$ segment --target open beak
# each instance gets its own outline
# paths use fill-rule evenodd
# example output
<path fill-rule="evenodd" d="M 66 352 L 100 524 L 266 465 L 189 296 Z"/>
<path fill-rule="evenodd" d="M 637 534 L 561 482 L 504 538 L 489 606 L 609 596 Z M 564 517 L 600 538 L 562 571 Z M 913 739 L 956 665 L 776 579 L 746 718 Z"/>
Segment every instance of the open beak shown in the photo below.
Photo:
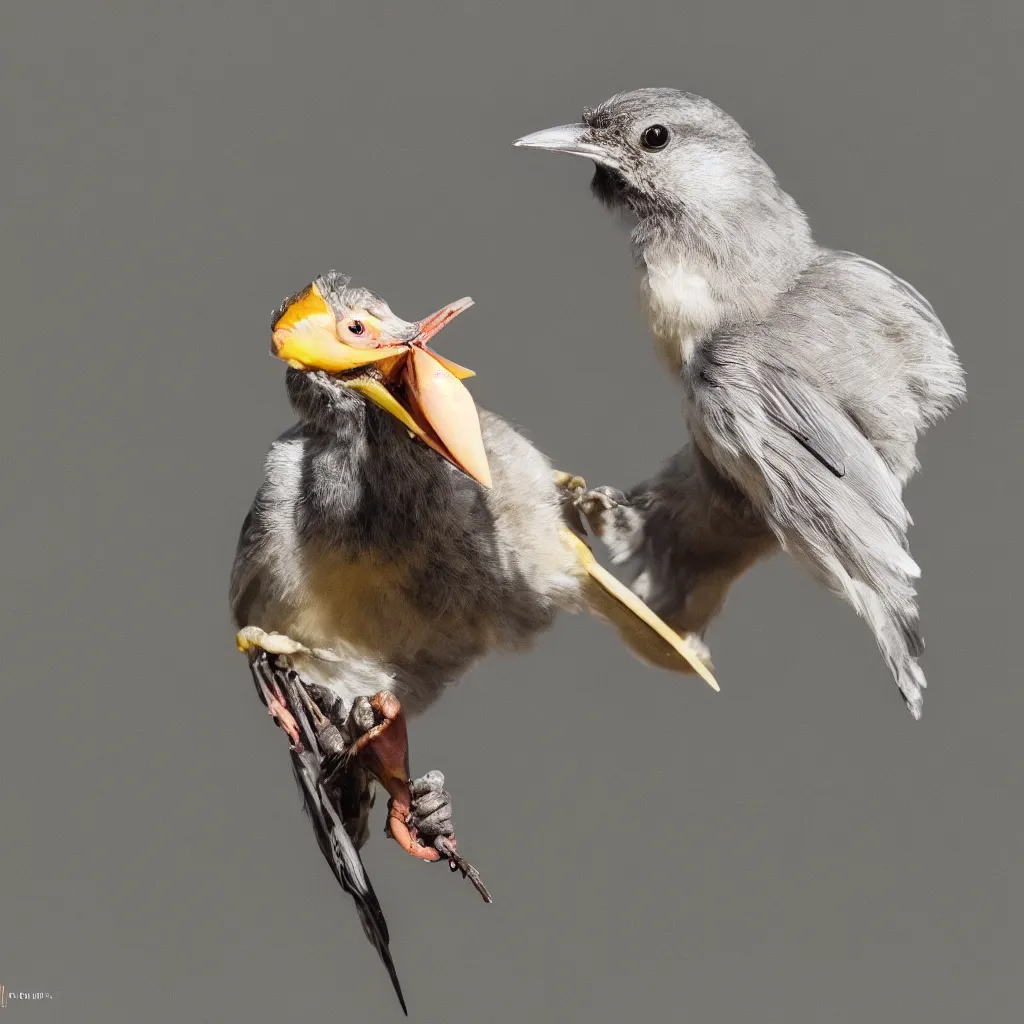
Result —
<path fill-rule="evenodd" d="M 475 404 L 461 380 L 474 375 L 472 371 L 435 354 L 425 346 L 449 322 L 474 303 L 469 297 L 450 304 L 416 324 L 417 334 L 411 339 L 388 339 L 375 348 L 350 347 L 339 337 L 335 315 L 314 284 L 296 298 L 273 327 L 272 353 L 296 368 L 342 374 L 379 362 L 377 372 L 339 378 L 337 382 L 360 393 L 400 421 L 414 435 L 484 487 L 491 488 L 492 481 Z"/>
<path fill-rule="evenodd" d="M 427 343 L 456 316 L 474 304 L 471 298 L 466 297 L 444 307 L 418 323 L 419 332 L 411 344 L 411 350 L 403 368 L 403 372 L 410 409 L 415 419 L 429 427 L 445 449 L 441 452 L 457 466 L 484 486 L 490 489 L 492 481 L 475 405 L 470 393 L 460 381 L 473 375 L 472 371 L 437 355 L 426 347 Z"/>
<path fill-rule="evenodd" d="M 560 126 L 536 132 L 516 140 L 513 146 L 539 149 L 586 157 L 597 163 L 612 167 L 616 166 L 614 159 L 606 149 L 593 141 L 591 130 L 586 124 L 579 123 Z"/>

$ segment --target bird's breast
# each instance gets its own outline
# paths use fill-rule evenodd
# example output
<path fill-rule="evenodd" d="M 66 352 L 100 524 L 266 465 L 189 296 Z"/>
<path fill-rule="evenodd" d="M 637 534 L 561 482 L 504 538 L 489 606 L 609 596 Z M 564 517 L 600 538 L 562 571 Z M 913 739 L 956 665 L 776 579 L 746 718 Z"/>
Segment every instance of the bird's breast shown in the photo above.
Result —
<path fill-rule="evenodd" d="M 292 636 L 301 637 L 308 646 L 333 648 L 343 642 L 392 661 L 398 653 L 422 642 L 419 616 L 407 597 L 415 568 L 408 559 L 385 560 L 372 554 L 360 557 L 349 557 L 339 552 L 310 552 L 304 559 L 304 584 L 299 598 L 293 606 Z"/>
<path fill-rule="evenodd" d="M 668 266 L 648 265 L 641 279 L 641 296 L 648 322 L 655 340 L 656 351 L 673 374 L 677 375 L 693 356 L 697 338 L 711 328 L 718 319 L 719 311 L 706 278 L 677 263 Z"/>

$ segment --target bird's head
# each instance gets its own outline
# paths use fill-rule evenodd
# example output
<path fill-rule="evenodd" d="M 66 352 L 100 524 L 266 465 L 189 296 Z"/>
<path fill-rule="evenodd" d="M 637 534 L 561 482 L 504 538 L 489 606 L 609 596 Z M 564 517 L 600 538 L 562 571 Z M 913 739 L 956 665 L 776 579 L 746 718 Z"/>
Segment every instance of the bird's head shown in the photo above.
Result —
<path fill-rule="evenodd" d="M 767 169 L 755 154 L 748 136 L 734 119 L 705 98 L 673 89 L 649 88 L 615 95 L 595 109 L 585 109 L 580 122 L 537 132 L 517 140 L 515 146 L 542 149 L 586 157 L 597 164 L 591 186 L 596 196 L 611 207 L 624 207 L 641 218 L 670 216 L 684 210 L 701 217 L 712 217 L 730 207 L 742 204 L 759 186 Z"/>
<path fill-rule="evenodd" d="M 585 109 L 580 122 L 540 131 L 517 140 L 515 145 L 583 156 L 596 163 L 591 189 L 605 205 L 636 217 L 632 238 L 634 254 L 648 274 L 672 283 L 678 266 L 705 279 L 714 302 L 714 322 L 761 316 L 811 262 L 816 251 L 806 217 L 794 199 L 780 188 L 771 169 L 755 152 L 749 137 L 736 121 L 706 98 L 672 89 L 651 88 L 615 95 L 595 109 Z"/>
<path fill-rule="evenodd" d="M 452 319 L 473 304 L 468 297 L 449 304 L 421 321 L 409 322 L 395 315 L 385 301 L 366 288 L 352 286 L 348 277 L 331 270 L 283 303 L 272 320 L 272 353 L 291 367 L 293 375 L 301 375 L 300 405 L 351 397 L 353 392 L 385 410 L 402 423 L 411 434 L 488 488 L 491 480 L 475 405 L 461 381 L 474 373 L 428 350 L 427 343 Z"/>

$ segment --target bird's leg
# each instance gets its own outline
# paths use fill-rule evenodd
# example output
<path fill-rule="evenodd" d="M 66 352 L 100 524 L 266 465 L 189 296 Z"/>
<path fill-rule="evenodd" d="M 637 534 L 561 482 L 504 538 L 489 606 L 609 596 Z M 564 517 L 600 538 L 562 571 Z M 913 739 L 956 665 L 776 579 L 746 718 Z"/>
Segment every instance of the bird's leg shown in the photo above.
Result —
<path fill-rule="evenodd" d="M 585 541 L 587 536 L 587 528 L 577 505 L 586 490 L 586 482 L 582 477 L 562 471 L 554 471 L 553 476 L 554 483 L 557 491 L 562 515 L 566 525 L 576 536 Z"/>
<path fill-rule="evenodd" d="M 409 854 L 419 859 L 434 861 L 440 860 L 440 852 L 419 842 L 407 824 L 413 806 L 408 763 L 408 742 L 406 720 L 399 700 L 389 691 L 379 691 L 372 699 L 358 698 L 354 701 L 349 720 L 350 732 L 357 737 L 349 749 L 349 755 L 361 758 L 364 765 L 378 780 L 389 794 L 387 833 Z"/>
<path fill-rule="evenodd" d="M 637 554 L 644 542 L 644 521 L 641 512 L 633 506 L 623 492 L 613 488 L 604 486 L 581 492 L 575 500 L 574 504 L 593 532 L 600 538 L 607 548 L 613 564 L 622 564 Z"/>
<path fill-rule="evenodd" d="M 360 757 L 365 767 L 378 779 L 389 795 L 387 833 L 411 856 L 431 862 L 446 858 L 452 871 L 459 871 L 470 880 L 487 902 L 491 902 L 490 895 L 480 882 L 478 872 L 458 854 L 451 819 L 451 796 L 443 789 L 444 777 L 440 772 L 430 772 L 413 782 L 409 777 L 407 725 L 399 700 L 389 691 L 380 691 L 372 699 L 356 698 L 350 711 L 348 727 L 351 734 L 357 737 L 349 749 L 349 756 Z"/>

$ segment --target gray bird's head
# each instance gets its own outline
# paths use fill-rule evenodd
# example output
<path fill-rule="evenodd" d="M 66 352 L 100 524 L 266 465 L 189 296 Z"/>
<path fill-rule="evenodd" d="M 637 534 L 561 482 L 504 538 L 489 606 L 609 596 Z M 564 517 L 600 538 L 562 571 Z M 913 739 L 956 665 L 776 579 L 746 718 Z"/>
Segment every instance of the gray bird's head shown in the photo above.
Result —
<path fill-rule="evenodd" d="M 614 96 L 595 109 L 585 108 L 581 122 L 540 131 L 517 140 L 515 146 L 543 149 L 587 157 L 597 165 L 591 187 L 600 200 L 611 206 L 624 206 L 641 218 L 673 214 L 684 209 L 711 214 L 725 206 L 744 202 L 771 174 L 755 154 L 748 137 L 735 120 L 707 99 L 673 89 L 643 89 Z"/>
<path fill-rule="evenodd" d="M 591 186 L 596 196 L 609 207 L 627 210 L 638 219 L 633 235 L 634 250 L 650 267 L 652 260 L 680 258 L 713 280 L 718 270 L 739 278 L 760 276 L 781 285 L 810 260 L 813 247 L 805 216 L 792 198 L 780 189 L 772 171 L 755 152 L 748 135 L 732 117 L 703 97 L 673 89 L 647 88 L 615 95 L 595 109 L 585 108 L 580 122 L 533 133 L 517 140 L 514 145 L 587 157 L 596 164 Z"/>
<path fill-rule="evenodd" d="M 491 480 L 475 406 L 462 381 L 473 373 L 430 350 L 426 344 L 451 320 L 473 304 L 468 297 L 449 304 L 419 322 L 408 322 L 396 316 L 384 300 L 368 289 L 352 286 L 348 277 L 331 270 L 282 303 L 272 320 L 272 354 L 289 364 L 289 393 L 294 407 L 307 423 L 331 430 L 339 421 L 339 415 L 357 395 L 389 413 L 414 436 L 488 488 Z"/>

